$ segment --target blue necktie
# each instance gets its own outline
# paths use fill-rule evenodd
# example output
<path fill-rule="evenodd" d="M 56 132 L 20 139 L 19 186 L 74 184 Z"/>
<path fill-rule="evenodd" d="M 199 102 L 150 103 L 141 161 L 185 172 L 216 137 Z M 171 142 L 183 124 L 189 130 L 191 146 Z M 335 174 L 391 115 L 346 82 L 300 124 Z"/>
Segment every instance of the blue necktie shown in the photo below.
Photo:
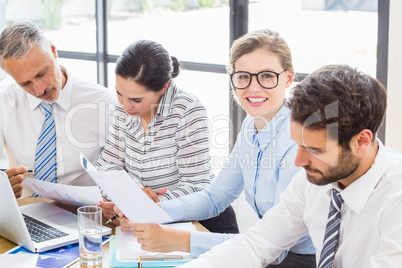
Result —
<path fill-rule="evenodd" d="M 328 218 L 324 240 L 319 263 L 318 268 L 329 268 L 333 267 L 333 261 L 337 245 L 339 233 L 339 229 L 341 217 L 341 208 L 343 201 L 343 199 L 340 194 L 336 189 L 332 189 L 332 196 L 329 211 Z"/>
<path fill-rule="evenodd" d="M 35 159 L 35 169 L 34 178 L 45 181 L 53 182 L 57 182 L 57 171 L 56 148 L 56 134 L 55 123 L 53 115 L 53 104 L 42 102 L 40 105 L 41 110 L 45 113 L 45 119 L 40 136 L 39 136 L 36 150 Z M 36 197 L 39 195 L 35 194 L 32 196 Z"/>

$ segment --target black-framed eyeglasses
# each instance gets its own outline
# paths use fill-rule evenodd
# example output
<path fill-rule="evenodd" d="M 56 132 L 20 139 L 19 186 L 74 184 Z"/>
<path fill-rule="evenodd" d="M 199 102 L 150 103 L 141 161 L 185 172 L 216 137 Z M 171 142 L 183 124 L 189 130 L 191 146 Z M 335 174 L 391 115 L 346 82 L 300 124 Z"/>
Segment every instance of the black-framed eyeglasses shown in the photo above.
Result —
<path fill-rule="evenodd" d="M 230 74 L 231 80 L 231 82 L 234 88 L 239 89 L 244 89 L 248 87 L 251 83 L 253 75 L 254 77 L 255 75 L 260 86 L 266 89 L 271 89 L 275 88 L 278 84 L 279 80 L 279 75 L 285 72 L 286 70 L 283 71 L 279 73 L 278 73 L 271 71 L 262 71 L 258 73 L 251 73 L 244 71 L 240 71 Z"/>

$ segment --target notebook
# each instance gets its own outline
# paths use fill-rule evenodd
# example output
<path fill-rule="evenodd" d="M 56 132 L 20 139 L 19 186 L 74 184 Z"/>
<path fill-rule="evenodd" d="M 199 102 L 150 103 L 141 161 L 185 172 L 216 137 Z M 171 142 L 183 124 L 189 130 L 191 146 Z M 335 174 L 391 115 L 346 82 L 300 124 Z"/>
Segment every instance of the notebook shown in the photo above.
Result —
<path fill-rule="evenodd" d="M 41 202 L 20 207 L 19 206 L 15 197 L 7 175 L 3 172 L 0 172 L 0 236 L 5 238 L 33 252 L 41 252 L 78 242 L 79 238 L 77 217 L 75 214 L 51 204 L 45 202 Z M 24 216 L 34 221 L 38 221 L 43 223 L 52 229 L 46 231 L 47 239 L 51 238 L 50 240 L 40 241 L 42 239 L 30 234 Z M 104 226 L 102 231 L 103 235 L 111 234 L 111 229 Z M 60 231 L 53 230 L 54 228 Z"/>
<path fill-rule="evenodd" d="M 190 253 L 177 251 L 167 253 L 146 251 L 141 249 L 141 245 L 137 242 L 137 238 L 132 235 L 132 231 L 122 232 L 119 225 L 116 229 L 116 249 L 112 259 L 113 265 L 111 264 L 112 267 L 121 267 L 136 266 L 138 263 L 138 257 L 140 257 L 143 267 L 158 267 L 175 266 L 183 264 L 192 259 Z M 181 223 L 175 223 L 167 224 L 168 226 L 188 231 L 196 231 L 195 226 L 190 222 L 185 222 Z"/>

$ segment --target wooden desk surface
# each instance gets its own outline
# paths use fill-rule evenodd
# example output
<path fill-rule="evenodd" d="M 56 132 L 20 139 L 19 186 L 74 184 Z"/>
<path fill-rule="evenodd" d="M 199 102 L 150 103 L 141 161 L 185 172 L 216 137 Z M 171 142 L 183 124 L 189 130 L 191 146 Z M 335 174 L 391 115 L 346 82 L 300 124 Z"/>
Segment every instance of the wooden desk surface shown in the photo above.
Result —
<path fill-rule="evenodd" d="M 77 207 L 69 205 L 59 203 L 52 200 L 41 197 L 37 198 L 30 198 L 18 199 L 18 205 L 23 206 L 29 204 L 40 202 L 45 202 L 52 203 L 56 205 L 72 212 L 76 214 Z M 18 245 L 16 244 L 0 236 L 0 255 Z M 102 259 L 103 257 L 102 266 L 104 268 L 108 268 L 110 263 L 109 252 L 109 243 L 102 246 Z M 202 231 L 209 232 L 206 228 L 197 222 L 193 222 L 193 223 L 198 231 Z M 115 234 L 115 224 L 110 223 L 105 226 L 112 228 L 112 234 Z M 68 267 L 80 267 L 79 261 Z M 104 217 L 103 222 L 108 221 Z"/>

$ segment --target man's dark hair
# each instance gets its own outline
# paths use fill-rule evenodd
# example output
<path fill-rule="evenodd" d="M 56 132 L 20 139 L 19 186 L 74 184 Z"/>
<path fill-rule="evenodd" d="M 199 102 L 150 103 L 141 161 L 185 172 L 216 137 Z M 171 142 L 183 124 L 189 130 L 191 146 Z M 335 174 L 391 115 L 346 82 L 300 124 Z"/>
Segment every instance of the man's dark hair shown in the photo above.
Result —
<path fill-rule="evenodd" d="M 373 134 L 373 141 L 382 122 L 386 109 L 386 92 L 384 87 L 378 80 L 351 67 L 346 65 L 328 65 L 322 67 L 310 75 L 296 86 L 292 92 L 292 95 L 287 104 L 291 110 L 291 119 L 306 128 L 312 130 L 327 129 L 330 138 L 338 141 L 343 148 L 350 150 L 350 139 L 364 129 L 370 130 Z"/>

